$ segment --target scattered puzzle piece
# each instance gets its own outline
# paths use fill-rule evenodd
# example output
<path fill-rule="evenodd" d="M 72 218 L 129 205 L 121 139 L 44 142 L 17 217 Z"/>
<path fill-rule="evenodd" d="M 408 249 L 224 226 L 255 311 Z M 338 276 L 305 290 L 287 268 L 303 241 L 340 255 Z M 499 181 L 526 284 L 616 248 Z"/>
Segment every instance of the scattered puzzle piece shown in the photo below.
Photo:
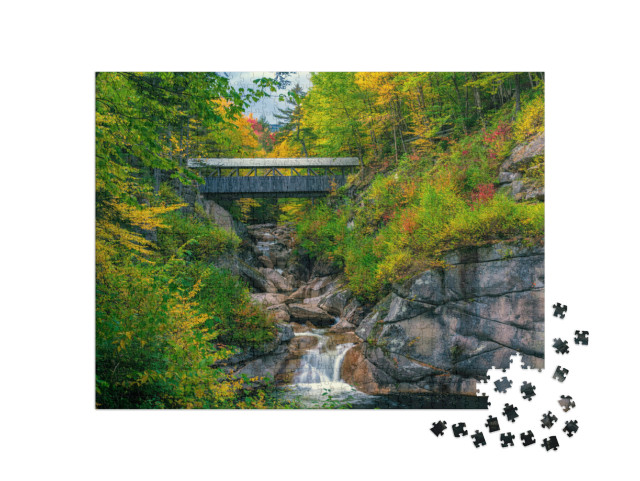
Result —
<path fill-rule="evenodd" d="M 565 426 L 563 429 L 564 432 L 566 432 L 568 437 L 572 437 L 578 430 L 579 429 L 577 420 L 570 420 L 572 421 L 567 421 L 565 422 Z"/>
<path fill-rule="evenodd" d="M 496 388 L 493 390 L 498 392 L 505 393 L 512 385 L 512 381 L 510 380 L 506 377 L 502 377 L 502 379 L 494 382 Z"/>
<path fill-rule="evenodd" d="M 505 404 L 504 410 L 503 411 L 503 415 L 507 417 L 508 421 L 515 422 L 515 418 L 519 416 L 517 412 L 518 408 L 510 404 Z"/>
<path fill-rule="evenodd" d="M 542 427 L 545 428 L 551 429 L 551 428 L 558 419 L 555 415 L 553 415 L 551 411 L 548 411 L 548 413 L 543 415 L 541 422 L 542 422 Z"/>
<path fill-rule="evenodd" d="M 573 401 L 571 396 L 567 396 L 561 395 L 561 399 L 558 401 L 559 403 L 562 407 L 565 412 L 568 412 L 571 408 L 575 408 L 575 402 Z"/>
<path fill-rule="evenodd" d="M 556 349 L 556 353 L 565 354 L 569 352 L 568 343 L 567 341 L 563 341 L 562 339 L 556 338 L 554 341 L 553 348 Z"/>
<path fill-rule="evenodd" d="M 498 419 L 492 416 L 489 416 L 485 425 L 489 430 L 490 434 L 492 432 L 499 431 L 500 429 Z"/>
<path fill-rule="evenodd" d="M 447 424 L 445 421 L 439 421 L 436 423 L 432 423 L 433 427 L 432 426 L 431 430 L 436 436 L 440 436 L 443 435 L 444 431 L 446 430 Z"/>
<path fill-rule="evenodd" d="M 535 443 L 535 439 L 533 434 L 531 430 L 530 430 L 525 433 L 520 433 L 520 438 L 522 441 L 523 446 L 528 446 Z"/>
<path fill-rule="evenodd" d="M 468 431 L 464 428 L 466 428 L 466 424 L 464 423 L 460 423 L 458 424 L 454 424 L 452 427 L 453 432 L 455 437 L 466 436 L 468 435 Z"/>
<path fill-rule="evenodd" d="M 550 437 L 543 440 L 542 446 L 546 448 L 547 451 L 551 450 L 552 448 L 555 452 L 559 446 L 559 444 L 556 437 L 554 436 L 550 436 Z"/>
<path fill-rule="evenodd" d="M 564 319 L 565 315 L 567 311 L 567 306 L 559 303 L 557 303 L 553 305 L 554 311 L 554 317 L 560 317 L 558 318 Z"/>
<path fill-rule="evenodd" d="M 588 339 L 589 331 L 577 331 L 576 329 L 575 334 L 576 337 L 574 338 L 575 344 L 589 345 L 588 344 Z"/>
<path fill-rule="evenodd" d="M 523 394 L 523 398 L 529 401 L 531 401 L 532 397 L 536 395 L 535 390 L 535 385 L 534 387 L 531 383 L 524 381 L 521 387 L 521 393 Z"/>
<path fill-rule="evenodd" d="M 500 435 L 501 445 L 503 447 L 514 446 L 514 444 L 513 440 L 515 437 L 512 433 L 508 432 L 507 434 L 503 433 Z"/>
<path fill-rule="evenodd" d="M 474 446 L 477 448 L 482 445 L 482 446 L 486 445 L 486 442 L 483 433 L 477 430 L 476 429 L 475 434 L 471 435 L 474 441 L 473 442 Z"/>
<path fill-rule="evenodd" d="M 569 372 L 569 370 L 558 365 L 553 376 L 553 380 L 554 378 L 560 382 L 564 382 Z"/>

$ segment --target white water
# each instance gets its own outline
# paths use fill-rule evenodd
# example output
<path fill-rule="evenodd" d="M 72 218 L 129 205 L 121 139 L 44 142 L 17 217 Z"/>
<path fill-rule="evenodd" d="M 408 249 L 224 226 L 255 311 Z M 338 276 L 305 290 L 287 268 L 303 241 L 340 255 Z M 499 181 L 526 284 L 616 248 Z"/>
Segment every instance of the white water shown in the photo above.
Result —
<path fill-rule="evenodd" d="M 257 249 L 262 252 L 265 256 L 269 257 L 270 246 L 275 245 L 277 241 L 257 241 L 256 244 Z"/>
<path fill-rule="evenodd" d="M 324 384 L 341 382 L 347 384 L 340 380 L 340 369 L 345 356 L 347 352 L 354 344 L 346 344 L 332 345 L 328 337 L 319 333 L 314 333 L 314 336 L 319 338 L 318 344 L 304 354 L 301 360 L 301 364 L 294 376 L 294 383 L 299 384 Z M 308 333 L 301 333 L 300 335 L 308 335 Z"/>
<path fill-rule="evenodd" d="M 318 344 L 304 353 L 299 366 L 294 374 L 293 382 L 291 386 L 291 393 L 306 407 L 328 407 L 324 404 L 344 403 L 357 404 L 371 397 L 356 389 L 342 380 L 340 374 L 342 364 L 347 352 L 354 344 L 350 343 L 340 344 L 335 344 L 326 333 L 327 329 L 312 329 L 312 331 L 294 334 L 298 336 L 312 336 L 318 338 Z"/>

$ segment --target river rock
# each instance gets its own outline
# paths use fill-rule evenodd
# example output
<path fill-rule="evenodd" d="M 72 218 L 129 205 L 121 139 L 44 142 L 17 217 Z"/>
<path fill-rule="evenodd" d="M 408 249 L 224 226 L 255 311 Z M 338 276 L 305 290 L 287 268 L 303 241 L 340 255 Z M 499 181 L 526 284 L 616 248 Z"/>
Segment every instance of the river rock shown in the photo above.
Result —
<path fill-rule="evenodd" d="M 318 297 L 326 293 L 331 287 L 334 281 L 333 277 L 323 277 L 321 278 L 314 278 L 294 292 L 290 297 L 292 299 L 302 299 Z"/>
<path fill-rule="evenodd" d="M 321 309 L 316 306 L 305 304 L 289 304 L 288 306 L 290 315 L 292 319 L 305 322 L 309 321 L 318 327 L 330 327 L 334 322 L 334 318 Z"/>
<path fill-rule="evenodd" d="M 257 303 L 267 306 L 272 306 L 284 303 L 284 302 L 287 297 L 285 294 L 269 293 L 252 293 L 251 298 Z"/>
<path fill-rule="evenodd" d="M 282 322 L 286 322 L 290 321 L 290 315 L 287 304 L 282 303 L 277 305 L 271 306 L 267 308 L 268 312 L 272 313 L 276 320 Z"/>
<path fill-rule="evenodd" d="M 275 269 L 259 268 L 259 271 L 264 275 L 266 279 L 274 285 L 279 291 L 284 292 L 288 292 L 293 290 L 291 283 L 281 274 L 277 271 Z"/>
<path fill-rule="evenodd" d="M 273 269 L 274 267 L 273 261 L 268 257 L 263 255 L 258 255 L 258 260 L 264 267 L 269 269 Z M 262 254 L 262 251 L 258 251 L 259 254 Z"/>
<path fill-rule="evenodd" d="M 346 289 L 342 289 L 331 292 L 319 301 L 318 306 L 319 307 L 325 310 L 330 314 L 336 316 L 341 316 L 351 297 L 350 291 Z"/>
<path fill-rule="evenodd" d="M 353 331 L 349 331 L 341 332 L 330 329 L 326 334 L 332 341 L 334 345 L 349 344 L 360 344 L 361 340 Z"/>
<path fill-rule="evenodd" d="M 303 325 L 296 322 L 291 322 L 290 324 L 295 334 L 300 333 L 309 332 L 311 329 L 316 327 L 309 323 Z"/>
<path fill-rule="evenodd" d="M 340 319 L 335 325 L 331 326 L 330 331 L 335 332 L 344 332 L 353 331 L 357 328 L 355 326 L 349 322 L 343 319 Z"/>
<path fill-rule="evenodd" d="M 318 297 L 306 298 L 302 300 L 303 305 L 304 304 L 308 304 L 313 305 L 319 307 L 318 305 L 323 299 L 322 295 Z"/>
<path fill-rule="evenodd" d="M 355 326 L 359 326 L 362 320 L 366 316 L 366 312 L 364 307 L 360 303 L 357 299 L 351 298 L 343 310 L 340 317 L 341 321 L 345 321 Z"/>

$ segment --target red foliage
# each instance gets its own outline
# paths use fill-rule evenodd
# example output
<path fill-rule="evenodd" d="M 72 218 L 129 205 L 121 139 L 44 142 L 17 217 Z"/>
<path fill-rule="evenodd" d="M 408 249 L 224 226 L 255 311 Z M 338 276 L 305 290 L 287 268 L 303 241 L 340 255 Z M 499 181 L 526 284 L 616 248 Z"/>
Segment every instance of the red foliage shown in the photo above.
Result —
<path fill-rule="evenodd" d="M 408 211 L 403 215 L 402 222 L 402 227 L 403 231 L 409 234 L 413 232 L 417 226 L 416 211 Z"/>
<path fill-rule="evenodd" d="M 490 159 L 495 159 L 497 156 L 504 142 L 508 140 L 511 134 L 511 125 L 505 122 L 500 122 L 494 131 L 487 133 L 486 131 L 483 137 L 483 141 L 488 147 L 488 155 Z"/>
<path fill-rule="evenodd" d="M 252 128 L 255 134 L 259 137 L 263 130 L 263 126 L 255 118 L 251 117 L 247 117 L 246 119 Z"/>
<path fill-rule="evenodd" d="M 496 192 L 494 184 L 479 184 L 474 190 L 471 195 L 472 201 L 476 204 L 483 204 L 487 202 L 493 198 Z"/>

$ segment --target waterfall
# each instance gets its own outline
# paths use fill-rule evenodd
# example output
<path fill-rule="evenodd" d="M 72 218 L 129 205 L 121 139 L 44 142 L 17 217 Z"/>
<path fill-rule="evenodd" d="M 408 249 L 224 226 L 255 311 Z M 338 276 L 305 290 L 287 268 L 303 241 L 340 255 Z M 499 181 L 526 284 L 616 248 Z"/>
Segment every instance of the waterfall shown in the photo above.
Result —
<path fill-rule="evenodd" d="M 294 378 L 294 383 L 299 384 L 322 384 L 328 387 L 332 387 L 338 384 L 347 384 L 340 380 L 340 370 L 344 357 L 353 344 L 348 344 L 332 345 L 327 336 L 315 334 L 319 337 L 318 345 L 306 352 L 302 357 L 300 366 L 296 372 Z"/>

